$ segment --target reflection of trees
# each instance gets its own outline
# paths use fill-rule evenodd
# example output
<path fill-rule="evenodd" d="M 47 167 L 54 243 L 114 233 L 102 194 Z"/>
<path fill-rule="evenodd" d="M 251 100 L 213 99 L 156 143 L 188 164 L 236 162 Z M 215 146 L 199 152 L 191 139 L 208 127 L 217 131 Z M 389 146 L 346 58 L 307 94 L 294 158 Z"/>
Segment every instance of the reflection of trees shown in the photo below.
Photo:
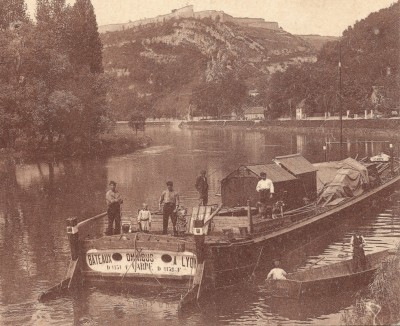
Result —
<path fill-rule="evenodd" d="M 63 277 L 69 253 L 69 248 L 65 230 L 65 221 L 67 217 L 78 216 L 82 219 L 96 214 L 104 201 L 104 191 L 107 177 L 103 162 L 67 162 L 60 164 L 50 163 L 25 166 L 28 170 L 28 174 L 38 175 L 36 179 L 25 180 L 18 175 L 18 169 L 14 162 L 10 161 L 7 165 L 3 164 L 0 173 L 0 218 L 5 220 L 0 222 L 0 242 L 2 246 L 0 252 L 0 269 L 2 277 L 1 284 L 4 302 L 15 301 L 30 295 L 38 284 L 35 280 L 48 280 L 47 285 L 53 284 Z"/>

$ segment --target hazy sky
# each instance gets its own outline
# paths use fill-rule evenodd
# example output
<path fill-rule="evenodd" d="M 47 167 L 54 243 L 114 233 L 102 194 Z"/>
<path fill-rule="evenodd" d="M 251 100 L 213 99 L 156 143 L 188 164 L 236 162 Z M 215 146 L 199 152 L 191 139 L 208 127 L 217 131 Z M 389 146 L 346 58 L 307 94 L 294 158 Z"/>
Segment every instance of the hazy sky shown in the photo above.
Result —
<path fill-rule="evenodd" d="M 220 10 L 237 17 L 246 17 L 263 18 L 268 21 L 276 21 L 287 31 L 294 34 L 314 34 L 339 36 L 347 26 L 352 25 L 358 20 L 365 18 L 370 13 L 389 6 L 395 0 L 190 0 L 147 0 L 143 1 L 137 0 L 92 0 L 96 13 L 98 25 L 127 22 L 168 13 L 172 10 L 190 4 L 194 5 L 194 10 L 199 11 L 209 9 Z M 32 17 L 36 0 L 25 0 Z M 75 0 L 67 0 L 68 3 L 73 4 Z"/>

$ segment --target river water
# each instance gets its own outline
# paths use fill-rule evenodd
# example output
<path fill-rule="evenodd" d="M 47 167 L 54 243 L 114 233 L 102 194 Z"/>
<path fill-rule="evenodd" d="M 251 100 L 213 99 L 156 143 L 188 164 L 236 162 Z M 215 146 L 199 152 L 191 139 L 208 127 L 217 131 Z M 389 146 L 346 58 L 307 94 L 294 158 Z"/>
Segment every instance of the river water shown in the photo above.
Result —
<path fill-rule="evenodd" d="M 0 163 L 0 325 L 45 325 L 49 324 L 60 325 L 150 325 L 277 324 L 299 325 L 303 324 L 326 325 L 339 324 L 341 313 L 355 302 L 354 296 L 349 294 L 298 302 L 267 298 L 262 284 L 268 270 L 258 269 L 254 282 L 216 295 L 205 304 L 186 313 L 177 313 L 180 292 L 159 289 L 127 291 L 117 286 L 110 289 L 87 288 L 71 297 L 62 298 L 46 303 L 38 303 L 37 298 L 40 293 L 63 278 L 70 254 L 64 222 L 68 217 L 77 216 L 82 220 L 105 210 L 105 191 L 110 180 L 115 180 L 124 199 L 123 212 L 135 212 L 144 201 L 153 209 L 157 208 L 158 198 L 167 180 L 173 180 L 184 205 L 189 208 L 198 204 L 197 194 L 194 188 L 194 180 L 201 169 L 207 170 L 210 187 L 210 203 L 219 202 L 220 180 L 231 171 L 244 163 L 268 162 L 276 156 L 299 152 L 312 162 L 324 161 L 325 157 L 322 147 L 326 139 L 317 134 L 307 135 L 224 129 L 210 130 L 183 130 L 173 127 L 148 127 L 145 133 L 153 139 L 153 146 L 132 154 L 98 160 L 29 163 L 23 164 Z M 356 229 L 362 230 L 367 242 L 366 251 L 372 252 L 396 246 L 400 235 L 400 193 L 395 193 L 379 211 L 367 215 L 351 217 L 308 245 L 289 252 L 286 257 L 292 270 L 309 266 L 320 260 L 318 266 L 350 257 L 348 244 L 352 232 Z M 362 157 L 388 151 L 388 143 L 366 141 L 381 141 L 385 139 L 369 138 L 346 140 L 343 150 L 353 157 Z M 339 154 L 338 145 L 334 144 L 328 148 L 328 159 L 336 159 Z M 120 132 L 130 133 L 126 127 L 120 127 Z M 329 140 L 339 141 L 331 134 Z"/>

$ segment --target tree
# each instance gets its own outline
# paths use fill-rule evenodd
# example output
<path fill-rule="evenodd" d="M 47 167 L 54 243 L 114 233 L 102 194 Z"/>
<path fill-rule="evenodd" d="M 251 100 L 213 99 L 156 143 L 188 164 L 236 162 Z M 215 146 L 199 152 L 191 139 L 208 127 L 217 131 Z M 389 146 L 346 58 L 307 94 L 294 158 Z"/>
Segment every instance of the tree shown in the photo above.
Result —
<path fill-rule="evenodd" d="M 94 11 L 93 6 L 90 0 L 77 0 L 74 5 L 71 11 L 69 21 L 69 36 L 70 58 L 76 66 L 81 67 L 88 66 L 91 73 L 99 73 L 103 72 L 102 57 L 102 45 L 98 31 L 98 28 Z"/>
<path fill-rule="evenodd" d="M 131 117 L 128 123 L 128 124 L 136 133 L 137 135 L 138 130 L 144 130 L 145 126 L 145 121 L 146 119 L 144 115 L 140 112 L 135 112 Z"/>
<path fill-rule="evenodd" d="M 18 21 L 23 22 L 28 19 L 26 12 L 26 5 L 24 0 L 0 0 L 0 30 L 9 28 L 11 23 L 18 22 Z"/>
<path fill-rule="evenodd" d="M 191 103 L 196 106 L 198 113 L 218 117 L 228 113 L 229 114 L 233 112 L 238 113 L 241 109 L 243 103 L 246 97 L 246 87 L 242 81 L 229 74 L 222 79 L 218 81 L 204 82 L 194 89 L 192 94 Z"/>

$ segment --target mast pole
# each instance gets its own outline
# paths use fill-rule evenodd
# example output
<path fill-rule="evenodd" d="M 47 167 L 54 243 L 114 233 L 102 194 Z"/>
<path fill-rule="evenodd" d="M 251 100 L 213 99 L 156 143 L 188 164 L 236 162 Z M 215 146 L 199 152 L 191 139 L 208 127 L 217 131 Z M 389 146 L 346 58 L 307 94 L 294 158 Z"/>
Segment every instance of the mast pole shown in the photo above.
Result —
<path fill-rule="evenodd" d="M 341 63 L 342 59 L 341 58 L 342 54 L 341 53 L 341 39 L 339 42 L 339 65 L 338 63 L 339 69 L 339 98 L 340 122 L 340 161 L 343 157 L 342 155 L 343 135 L 343 130 L 342 111 L 342 82 Z"/>

